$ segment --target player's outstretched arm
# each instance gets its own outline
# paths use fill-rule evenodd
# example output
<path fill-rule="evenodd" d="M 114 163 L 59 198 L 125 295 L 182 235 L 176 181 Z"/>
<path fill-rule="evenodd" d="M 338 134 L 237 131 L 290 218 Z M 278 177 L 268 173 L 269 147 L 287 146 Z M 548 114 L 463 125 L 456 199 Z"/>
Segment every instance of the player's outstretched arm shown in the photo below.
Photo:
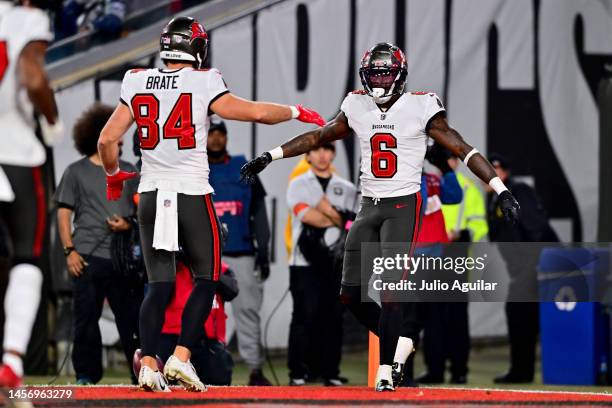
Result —
<path fill-rule="evenodd" d="M 347 119 L 342 110 L 335 118 L 323 127 L 305 133 L 295 137 L 282 145 L 275 148 L 246 163 L 241 170 L 241 179 L 249 184 L 254 181 L 255 175 L 264 170 L 266 166 L 274 160 L 291 157 L 306 153 L 315 147 L 321 144 L 344 138 L 350 133 L 350 128 Z"/>
<path fill-rule="evenodd" d="M 235 96 L 230 93 L 226 93 L 212 102 L 210 109 L 215 113 L 224 119 L 255 122 L 266 124 L 274 124 L 294 119 L 308 123 L 313 123 L 321 126 L 325 125 L 325 121 L 317 112 L 299 105 L 291 106 L 265 102 L 257 102 L 251 101 Z"/>
<path fill-rule="evenodd" d="M 439 113 L 432 118 L 429 122 L 426 131 L 428 135 L 462 160 L 474 174 L 490 186 L 500 196 L 500 206 L 506 218 L 510 221 L 515 222 L 519 216 L 520 207 L 517 201 L 497 175 L 494 168 L 487 159 L 474 148 L 464 141 L 462 137 L 456 130 L 449 126 L 446 118 L 443 113 Z"/>
<path fill-rule="evenodd" d="M 136 177 L 136 173 L 131 172 L 121 171 L 119 167 L 119 142 L 124 134 L 133 123 L 133 118 L 131 112 L 127 106 L 120 102 L 104 127 L 100 135 L 98 142 L 98 151 L 107 176 L 107 200 L 118 200 L 122 195 L 123 181 Z"/>

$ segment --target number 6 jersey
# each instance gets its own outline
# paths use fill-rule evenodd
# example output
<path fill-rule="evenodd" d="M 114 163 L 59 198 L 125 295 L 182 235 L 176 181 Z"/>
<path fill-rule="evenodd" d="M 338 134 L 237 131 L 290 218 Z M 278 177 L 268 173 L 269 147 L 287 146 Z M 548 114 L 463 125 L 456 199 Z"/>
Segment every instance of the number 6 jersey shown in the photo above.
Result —
<path fill-rule="evenodd" d="M 209 168 L 206 150 L 206 142 L 210 123 L 209 114 L 210 104 L 219 97 L 229 92 L 219 71 L 215 69 L 201 70 L 188 67 L 175 70 L 147 69 L 136 69 L 127 72 L 124 77 L 121 90 L 121 102 L 128 106 L 137 125 L 142 155 L 142 166 L 139 192 L 152 191 L 156 189 L 192 195 L 201 195 L 214 192 L 208 181 Z"/>
<path fill-rule="evenodd" d="M 340 108 L 348 119 L 348 124 L 358 137 L 361 154 L 361 188 L 363 197 L 384 198 L 409 195 L 419 191 L 427 142 L 426 127 L 429 120 L 444 108 L 436 93 L 403 93 L 387 111 L 382 111 L 369 95 L 362 91 L 356 91 L 347 95 Z"/>

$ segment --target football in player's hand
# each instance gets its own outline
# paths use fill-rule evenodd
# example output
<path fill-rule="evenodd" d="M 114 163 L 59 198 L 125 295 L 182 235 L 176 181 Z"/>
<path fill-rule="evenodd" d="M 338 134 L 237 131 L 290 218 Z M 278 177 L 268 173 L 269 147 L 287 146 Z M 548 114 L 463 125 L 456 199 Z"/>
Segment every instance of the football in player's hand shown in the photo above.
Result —
<path fill-rule="evenodd" d="M 133 372 L 137 379 L 138 378 L 141 367 L 141 360 L 143 356 L 142 353 L 141 349 L 137 349 L 134 353 L 133 360 Z M 156 354 L 156 360 L 159 372 L 163 372 L 164 366 L 164 364 L 160 358 Z"/>

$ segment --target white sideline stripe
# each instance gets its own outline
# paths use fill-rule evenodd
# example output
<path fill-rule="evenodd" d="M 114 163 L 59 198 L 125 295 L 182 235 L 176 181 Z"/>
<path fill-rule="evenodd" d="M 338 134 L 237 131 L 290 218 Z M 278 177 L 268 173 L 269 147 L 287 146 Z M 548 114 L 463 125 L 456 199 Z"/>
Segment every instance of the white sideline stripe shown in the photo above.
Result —
<path fill-rule="evenodd" d="M 499 388 L 472 388 L 450 387 L 431 387 L 421 386 L 421 388 L 437 389 L 454 390 L 482 391 L 498 391 L 505 392 L 528 393 L 555 394 L 589 395 L 608 396 L 612 397 L 612 393 L 608 392 L 596 392 L 578 391 L 540 390 L 513 389 Z"/>

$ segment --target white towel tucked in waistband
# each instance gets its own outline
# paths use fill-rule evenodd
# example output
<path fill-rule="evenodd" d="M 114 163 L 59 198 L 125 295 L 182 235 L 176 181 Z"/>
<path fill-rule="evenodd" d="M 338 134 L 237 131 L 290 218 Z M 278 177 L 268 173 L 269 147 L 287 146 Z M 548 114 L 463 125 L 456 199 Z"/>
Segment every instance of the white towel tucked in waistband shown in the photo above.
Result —
<path fill-rule="evenodd" d="M 14 201 L 15 197 L 11 184 L 2 168 L 0 166 L 0 201 L 6 202 L 10 202 Z"/>
<path fill-rule="evenodd" d="M 178 238 L 178 222 L 177 199 L 177 192 L 157 191 L 156 214 L 154 228 L 153 247 L 158 250 L 179 251 Z"/>

